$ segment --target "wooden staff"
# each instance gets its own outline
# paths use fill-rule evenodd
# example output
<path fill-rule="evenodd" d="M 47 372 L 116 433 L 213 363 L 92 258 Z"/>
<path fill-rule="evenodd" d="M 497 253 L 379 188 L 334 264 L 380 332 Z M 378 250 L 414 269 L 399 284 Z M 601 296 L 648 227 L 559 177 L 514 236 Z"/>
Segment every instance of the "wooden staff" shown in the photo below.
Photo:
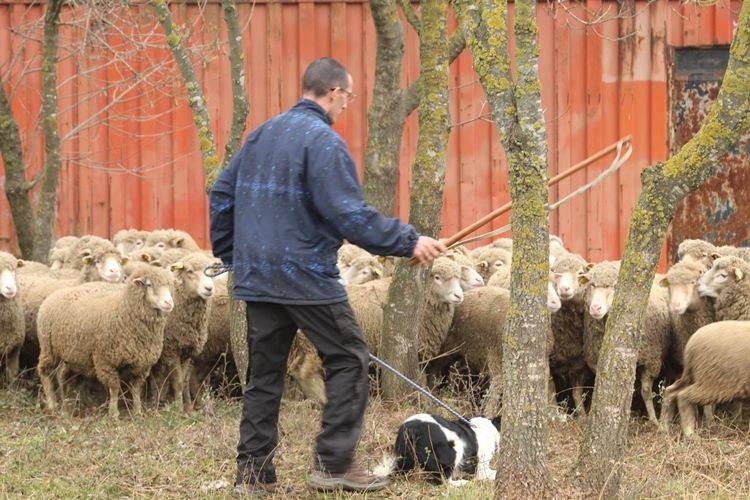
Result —
<path fill-rule="evenodd" d="M 470 225 L 454 234 L 454 235 L 442 241 L 448 248 L 469 234 L 485 225 L 511 209 L 512 201 L 507 203 L 496 209 Z M 632 135 L 627 135 L 617 142 L 597 152 L 593 155 L 548 180 L 548 186 L 552 186 L 561 180 L 573 174 L 614 150 L 620 145 L 628 142 L 632 139 Z M 409 262 L 413 265 L 417 263 L 416 259 L 412 258 Z"/>

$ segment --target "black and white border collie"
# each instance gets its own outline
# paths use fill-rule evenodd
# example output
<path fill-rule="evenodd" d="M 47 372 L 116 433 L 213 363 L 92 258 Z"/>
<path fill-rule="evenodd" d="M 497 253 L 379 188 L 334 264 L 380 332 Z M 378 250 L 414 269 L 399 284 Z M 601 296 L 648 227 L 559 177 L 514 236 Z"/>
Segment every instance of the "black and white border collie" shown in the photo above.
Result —
<path fill-rule="evenodd" d="M 381 464 L 373 470 L 375 475 L 387 476 L 395 472 L 405 472 L 419 467 L 428 474 L 428 480 L 432 482 L 440 482 L 444 480 L 452 486 L 463 486 L 468 480 L 458 479 L 460 472 L 475 475 L 477 480 L 495 480 L 496 471 L 490 468 L 490 461 L 499 447 L 499 437 L 500 417 L 489 419 L 482 417 L 471 418 L 468 425 L 464 420 L 450 421 L 436 415 L 422 413 L 414 415 L 405 420 L 399 427 L 392 455 L 385 458 Z"/>

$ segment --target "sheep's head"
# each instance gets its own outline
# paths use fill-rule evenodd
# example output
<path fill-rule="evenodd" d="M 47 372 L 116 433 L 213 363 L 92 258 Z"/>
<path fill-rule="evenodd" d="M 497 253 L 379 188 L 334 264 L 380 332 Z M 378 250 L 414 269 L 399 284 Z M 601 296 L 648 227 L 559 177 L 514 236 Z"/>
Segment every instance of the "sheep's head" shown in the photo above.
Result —
<path fill-rule="evenodd" d="M 85 273 L 94 268 L 102 280 L 113 283 L 121 282 L 123 277 L 123 265 L 127 264 L 127 259 L 122 257 L 119 251 L 115 249 L 109 249 L 105 250 L 97 249 L 94 250 L 86 249 L 82 251 L 81 258 L 84 264 L 83 268 Z"/>
<path fill-rule="evenodd" d="M 346 284 L 362 284 L 383 277 L 383 265 L 378 257 L 374 256 L 363 255 L 356 258 L 352 261 L 350 266 L 343 271 L 341 276 Z"/>
<path fill-rule="evenodd" d="M 461 303 L 464 298 L 463 291 L 461 287 L 461 270 L 459 265 L 450 259 L 444 257 L 440 257 L 434 260 L 430 272 L 430 277 L 428 283 L 429 289 L 436 301 L 456 305 Z"/>
<path fill-rule="evenodd" d="M 568 254 L 557 259 L 551 267 L 551 279 L 555 285 L 555 289 L 561 300 L 566 301 L 573 299 L 579 289 L 579 284 L 578 275 L 588 270 L 586 261 L 581 257 L 575 254 Z"/>
<path fill-rule="evenodd" d="M 694 264 L 700 265 L 707 269 L 711 267 L 714 259 L 718 258 L 717 248 L 712 244 L 706 241 L 698 239 L 688 239 L 681 242 L 677 249 L 678 261 L 683 262 L 690 262 Z"/>
<path fill-rule="evenodd" d="M 615 291 L 615 287 L 619 270 L 619 262 L 611 261 L 605 261 L 594 265 L 590 264 L 586 266 L 586 272 L 579 275 L 578 281 L 580 286 L 585 288 L 584 293 L 585 301 L 588 306 L 588 312 L 594 319 L 601 320 L 607 314 L 611 307 Z"/>
<path fill-rule="evenodd" d="M 23 266 L 23 261 L 14 257 L 10 254 L 5 252 L 0 252 L 0 294 L 7 299 L 11 299 L 15 297 L 17 293 L 16 273 L 16 269 Z"/>
<path fill-rule="evenodd" d="M 192 254 L 185 257 L 182 261 L 171 264 L 169 269 L 181 285 L 187 296 L 198 297 L 207 300 L 212 297 L 214 290 L 214 281 L 202 271 L 208 266 L 215 262 L 210 258 L 201 254 Z"/>
<path fill-rule="evenodd" d="M 701 305 L 701 301 L 698 291 L 698 281 L 704 273 L 704 268 L 700 263 L 689 261 L 680 261 L 672 266 L 668 271 L 666 276 L 659 281 L 659 285 L 668 289 L 670 311 L 674 314 L 680 315 L 689 310 L 694 310 Z"/>
<path fill-rule="evenodd" d="M 174 283 L 171 273 L 159 267 L 150 266 L 142 263 L 137 263 L 128 267 L 128 280 L 131 286 L 135 286 L 142 287 L 146 302 L 149 306 L 163 312 L 170 312 L 174 307 L 174 302 L 172 294 Z"/>
<path fill-rule="evenodd" d="M 464 247 L 460 246 L 449 250 L 443 256 L 454 261 L 460 265 L 461 269 L 461 287 L 463 291 L 468 291 L 474 288 L 480 287 L 485 285 L 485 280 L 473 266 L 468 264 L 472 262 Z"/>
<path fill-rule="evenodd" d="M 750 266 L 740 258 L 732 256 L 722 257 L 714 261 L 713 266 L 699 279 L 698 286 L 698 293 L 702 296 L 712 297 L 716 298 L 727 288 L 737 282 L 744 280 L 750 271 Z"/>

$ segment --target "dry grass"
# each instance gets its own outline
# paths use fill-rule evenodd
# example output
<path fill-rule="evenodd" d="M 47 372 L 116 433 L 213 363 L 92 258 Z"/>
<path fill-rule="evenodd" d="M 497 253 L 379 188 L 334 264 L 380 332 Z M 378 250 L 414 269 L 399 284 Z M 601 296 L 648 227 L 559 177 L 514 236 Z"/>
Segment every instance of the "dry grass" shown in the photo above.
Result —
<path fill-rule="evenodd" d="M 187 416 L 175 406 L 149 411 L 141 418 L 125 416 L 118 421 L 109 420 L 103 407 L 88 410 L 75 417 L 48 416 L 42 412 L 36 389 L 0 390 L 0 498 L 113 498 L 231 498 L 235 469 L 235 453 L 240 405 L 238 401 L 209 396 L 201 410 Z M 710 429 L 700 429 L 700 440 L 688 441 L 680 438 L 676 423 L 670 436 L 660 434 L 644 419 L 634 419 L 630 426 L 630 447 L 626 453 L 620 498 L 750 498 L 750 450 L 746 423 L 740 429 L 718 423 Z M 281 442 L 276 461 L 280 479 L 293 485 L 296 498 L 480 499 L 492 497 L 492 485 L 475 483 L 462 488 L 429 485 L 416 475 L 396 478 L 386 491 L 364 495 L 327 494 L 318 496 L 306 487 L 314 438 L 319 425 L 320 411 L 307 401 L 284 401 L 280 425 Z M 395 405 L 384 405 L 378 398 L 371 400 L 358 456 L 363 465 L 374 466 L 392 444 L 396 427 L 407 415 L 436 409 L 414 397 Z M 549 426 L 549 464 L 559 498 L 573 498 L 577 480 L 570 473 L 584 428 L 583 420 L 553 418 Z M 455 398 L 448 398 L 449 404 L 468 414 L 471 405 Z"/>

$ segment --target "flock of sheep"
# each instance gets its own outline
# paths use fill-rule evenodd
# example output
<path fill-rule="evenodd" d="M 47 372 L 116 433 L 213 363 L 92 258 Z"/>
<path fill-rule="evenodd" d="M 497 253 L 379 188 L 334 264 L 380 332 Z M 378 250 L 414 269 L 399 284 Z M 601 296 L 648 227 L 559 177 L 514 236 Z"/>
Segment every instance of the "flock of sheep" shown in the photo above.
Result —
<path fill-rule="evenodd" d="M 225 279 L 211 279 L 202 270 L 217 262 L 208 252 L 201 250 L 190 235 L 182 231 L 167 229 L 147 232 L 131 229 L 118 232 L 111 241 L 97 236 L 59 238 L 49 253 L 49 264 L 20 260 L 5 252 L 0 253 L 0 359 L 5 366 L 4 377 L 12 382 L 18 376 L 20 360 L 27 366 L 35 366 L 44 391 L 47 406 L 51 411 L 58 407 L 60 397 L 67 400 L 70 376 L 77 375 L 97 380 L 109 391 L 109 415 L 117 417 L 121 390 L 130 392 L 134 414 L 142 411 L 141 399 L 147 380 L 150 396 L 159 401 L 169 395 L 189 409 L 198 396 L 202 382 L 216 361 L 229 350 L 229 297 Z"/>
<path fill-rule="evenodd" d="M 50 252 L 48 264 L 20 260 L 0 251 L 0 362 L 9 381 L 18 377 L 19 357 L 36 367 L 49 409 L 57 409 L 59 397 L 68 398 L 67 379 L 74 374 L 97 380 L 109 391 L 109 414 L 117 417 L 121 390 L 130 391 L 134 413 L 141 412 L 144 388 L 159 401 L 166 393 L 190 410 L 212 366 L 229 352 L 229 296 L 225 276 L 210 279 L 202 271 L 217 260 L 199 247 L 187 232 L 169 229 L 146 232 L 132 229 L 118 232 L 111 241 L 94 236 L 60 238 Z M 653 281 L 640 332 L 640 346 L 637 353 L 637 386 L 650 421 L 658 423 L 652 390 L 657 379 L 667 383 L 660 427 L 667 430 L 677 406 L 685 435 L 694 434 L 696 405 L 702 405 L 704 416 L 711 418 L 713 405 L 750 396 L 750 249 L 715 246 L 702 240 L 684 240 L 678 247 L 678 262 Z M 418 353 L 430 380 L 438 380 L 455 361 L 488 380 L 501 381 L 502 333 L 510 300 L 511 239 L 503 238 L 470 251 L 458 246 L 435 260 L 431 267 L 419 333 Z M 547 340 L 551 399 L 562 388 L 571 392 L 574 412 L 584 411 L 585 387 L 592 387 L 608 313 L 611 306 L 620 266 L 618 261 L 591 263 L 568 251 L 559 237 L 551 236 L 547 304 L 551 319 Z M 351 303 L 372 353 L 379 354 L 384 309 L 394 260 L 375 256 L 347 243 L 339 251 L 338 266 Z M 289 359 L 289 374 L 308 397 L 325 402 L 324 373 L 315 348 L 299 334 Z M 484 402 L 487 412 L 498 411 L 501 400 Z"/>
<path fill-rule="evenodd" d="M 711 405 L 750 397 L 750 365 L 746 360 L 750 350 L 750 260 L 750 248 L 718 247 L 702 240 L 684 240 L 678 249 L 678 261 L 663 275 L 657 275 L 651 285 L 649 300 L 643 317 L 637 360 L 637 388 L 649 419 L 666 431 L 674 414 L 675 398 L 686 436 L 694 433 L 695 404 L 704 405 L 704 415 L 711 416 Z M 513 240 L 504 238 L 472 251 L 458 246 L 436 260 L 430 272 L 425 311 L 419 330 L 419 356 L 430 379 L 437 381 L 457 359 L 461 365 L 495 383 L 502 382 L 502 333 L 510 300 L 510 270 Z M 560 389 L 571 392 L 574 412 L 584 411 L 584 388 L 593 387 L 606 321 L 612 302 L 620 268 L 620 261 L 590 262 L 566 250 L 560 238 L 551 235 L 547 305 L 552 319 L 546 342 L 549 359 L 551 400 Z M 343 245 L 338 258 L 342 276 L 348 277 L 347 292 L 371 351 L 377 354 L 381 341 L 382 310 L 389 285 L 388 259 L 379 258 L 351 245 Z M 300 337 L 289 369 L 309 396 L 324 402 L 322 370 L 314 350 Z M 665 393 L 661 422 L 657 420 L 653 389 L 658 381 L 670 384 Z M 498 412 L 501 400 L 485 399 L 484 413 Z M 493 399 L 502 392 L 492 391 Z"/>

